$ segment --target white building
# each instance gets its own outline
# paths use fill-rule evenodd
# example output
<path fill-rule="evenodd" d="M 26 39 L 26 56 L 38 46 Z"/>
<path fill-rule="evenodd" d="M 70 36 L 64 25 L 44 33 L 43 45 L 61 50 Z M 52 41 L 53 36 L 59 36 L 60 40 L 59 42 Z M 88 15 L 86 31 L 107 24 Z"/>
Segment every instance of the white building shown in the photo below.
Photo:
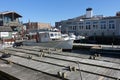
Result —
<path fill-rule="evenodd" d="M 86 9 L 86 13 L 85 15 L 70 19 L 61 21 L 60 22 L 56 22 L 56 27 L 62 26 L 61 27 L 62 34 L 63 33 L 73 33 L 77 35 L 86 36 L 120 36 L 120 16 L 117 12 L 116 16 L 104 17 L 102 16 L 104 15 L 99 15 L 93 16 L 92 8 L 88 8 Z"/>

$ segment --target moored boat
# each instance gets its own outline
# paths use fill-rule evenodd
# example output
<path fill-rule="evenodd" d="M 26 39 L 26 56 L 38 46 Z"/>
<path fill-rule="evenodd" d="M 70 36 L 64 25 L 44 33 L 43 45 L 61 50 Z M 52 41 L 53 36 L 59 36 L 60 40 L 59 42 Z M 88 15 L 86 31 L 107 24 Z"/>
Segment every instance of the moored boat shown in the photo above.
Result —
<path fill-rule="evenodd" d="M 37 32 L 36 35 L 35 39 L 23 41 L 23 45 L 34 46 L 51 47 L 49 48 L 60 48 L 66 50 L 71 50 L 73 46 L 73 40 L 69 39 L 68 40 L 64 40 L 61 36 L 61 32 L 55 31 L 39 31 L 41 32 Z"/>

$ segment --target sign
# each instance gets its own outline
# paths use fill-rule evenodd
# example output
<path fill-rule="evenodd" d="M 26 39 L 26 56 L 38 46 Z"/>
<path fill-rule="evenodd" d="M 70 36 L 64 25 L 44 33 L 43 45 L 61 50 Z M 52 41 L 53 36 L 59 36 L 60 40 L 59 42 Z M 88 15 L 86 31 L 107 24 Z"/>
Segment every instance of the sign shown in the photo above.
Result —
<path fill-rule="evenodd" d="M 9 33 L 7 32 L 1 32 L 1 37 L 8 37 L 9 35 Z"/>

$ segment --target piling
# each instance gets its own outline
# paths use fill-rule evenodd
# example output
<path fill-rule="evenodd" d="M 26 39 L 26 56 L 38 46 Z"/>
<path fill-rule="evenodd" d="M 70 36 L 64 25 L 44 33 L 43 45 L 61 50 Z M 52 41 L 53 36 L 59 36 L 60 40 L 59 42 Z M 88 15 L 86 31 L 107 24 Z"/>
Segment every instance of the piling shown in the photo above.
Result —
<path fill-rule="evenodd" d="M 59 71 L 58 73 L 57 71 L 58 77 L 62 77 L 62 72 Z"/>
<path fill-rule="evenodd" d="M 93 55 L 96 57 L 98 57 L 98 55 L 96 54 Z"/>
<path fill-rule="evenodd" d="M 76 71 L 76 67 L 72 67 L 72 71 Z"/>
<path fill-rule="evenodd" d="M 93 56 L 90 56 L 89 59 L 93 59 Z"/>
<path fill-rule="evenodd" d="M 12 61 L 8 60 L 7 63 L 8 64 L 12 65 Z"/>
<path fill-rule="evenodd" d="M 70 66 L 68 66 L 69 71 L 72 71 L 72 67 Z"/>
<path fill-rule="evenodd" d="M 62 79 L 64 80 L 67 76 L 67 75 L 64 71 L 62 74 Z"/>
<path fill-rule="evenodd" d="M 29 54 L 28 59 L 32 59 L 32 56 L 30 55 Z"/>
<path fill-rule="evenodd" d="M 97 59 L 96 58 L 96 56 L 93 56 L 93 60 Z"/>

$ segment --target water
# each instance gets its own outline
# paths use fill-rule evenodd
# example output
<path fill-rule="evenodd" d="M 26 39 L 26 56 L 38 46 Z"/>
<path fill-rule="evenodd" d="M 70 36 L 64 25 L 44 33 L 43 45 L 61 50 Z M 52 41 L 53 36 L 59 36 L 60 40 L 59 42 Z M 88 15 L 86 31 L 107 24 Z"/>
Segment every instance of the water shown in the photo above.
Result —
<path fill-rule="evenodd" d="M 97 54 L 97 53 L 94 53 L 89 50 L 84 50 L 80 49 L 78 50 L 72 50 L 72 54 L 73 53 L 84 55 L 88 55 L 86 56 L 90 55 L 88 56 L 92 55 Z M 103 53 L 98 53 L 101 54 L 101 56 L 105 57 L 118 58 L 120 59 L 120 54 L 108 53 L 107 53 L 101 52 Z"/>

